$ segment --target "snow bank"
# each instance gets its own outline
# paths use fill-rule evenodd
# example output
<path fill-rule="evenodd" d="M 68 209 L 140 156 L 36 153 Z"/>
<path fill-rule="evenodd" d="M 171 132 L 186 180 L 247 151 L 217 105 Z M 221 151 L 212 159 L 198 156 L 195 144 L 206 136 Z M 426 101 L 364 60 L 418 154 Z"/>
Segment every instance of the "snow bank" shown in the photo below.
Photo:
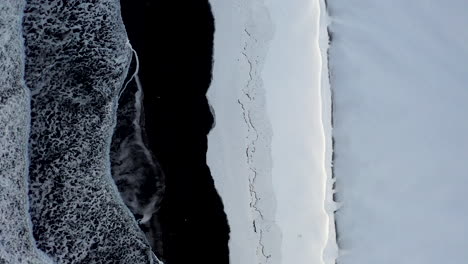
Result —
<path fill-rule="evenodd" d="M 468 108 L 468 71 L 465 64 L 468 59 L 468 31 L 467 2 L 462 0 L 444 1 L 429 0 L 409 1 L 330 0 L 331 30 L 333 37 L 330 53 L 334 106 L 335 170 L 338 198 L 342 205 L 337 214 L 339 244 L 341 248 L 340 264 L 464 263 L 468 257 L 468 231 L 466 227 L 468 207 L 465 197 L 468 181 L 467 173 L 468 125 L 463 119 Z"/>

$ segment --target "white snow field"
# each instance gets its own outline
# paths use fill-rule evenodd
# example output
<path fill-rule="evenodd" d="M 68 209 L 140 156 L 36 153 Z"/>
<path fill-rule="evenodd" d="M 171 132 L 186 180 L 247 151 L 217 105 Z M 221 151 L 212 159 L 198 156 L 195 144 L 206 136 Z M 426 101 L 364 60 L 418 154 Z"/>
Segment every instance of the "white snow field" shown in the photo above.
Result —
<path fill-rule="evenodd" d="M 211 0 L 215 21 L 214 66 L 213 81 L 207 96 L 214 111 L 216 125 L 209 135 L 207 159 L 218 190 L 223 200 L 231 229 L 230 258 L 232 264 L 269 263 L 334 263 L 335 254 L 333 208 L 331 200 L 331 167 L 330 100 L 327 67 L 323 67 L 327 43 L 326 24 L 321 19 L 321 2 L 308 0 L 286 1 L 276 0 L 258 1 L 236 0 Z M 319 42 L 325 43 L 325 49 L 319 49 Z"/>
<path fill-rule="evenodd" d="M 335 175 L 340 206 L 336 216 L 340 254 L 338 264 L 416 264 L 466 263 L 468 256 L 468 203 L 466 199 L 466 189 L 468 185 L 468 124 L 465 118 L 468 108 L 468 15 L 468 2 L 464 0 L 439 1 L 435 0 L 405 0 L 383 1 L 359 0 L 328 0 L 332 37 L 330 52 L 331 85 L 334 96 Z"/>

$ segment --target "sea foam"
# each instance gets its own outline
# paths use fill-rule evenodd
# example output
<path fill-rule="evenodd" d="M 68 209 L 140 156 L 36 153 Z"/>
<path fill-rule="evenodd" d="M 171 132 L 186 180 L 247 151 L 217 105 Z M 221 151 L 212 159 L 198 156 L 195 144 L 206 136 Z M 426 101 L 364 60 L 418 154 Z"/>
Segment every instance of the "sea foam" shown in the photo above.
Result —
<path fill-rule="evenodd" d="M 38 247 L 60 263 L 153 263 L 158 262 L 147 241 L 130 212 L 123 202 L 111 177 L 110 158 L 110 144 L 115 125 L 118 95 L 128 70 L 132 54 L 120 14 L 119 0 L 72 0 L 68 1 L 48 0 L 27 0 L 23 25 L 26 43 L 26 81 L 32 92 L 30 151 L 31 155 L 30 176 L 30 188 L 31 216 Z"/>
<path fill-rule="evenodd" d="M 21 30 L 21 22 L 24 5 L 24 1 L 12 0 L 8 0 L 0 2 L 0 263 L 51 263 L 50 259 L 37 249 L 32 234 L 32 230 L 28 212 L 27 184 L 28 166 L 27 150 L 29 131 L 30 114 L 29 91 L 23 82 L 24 71 L 23 40 Z"/>

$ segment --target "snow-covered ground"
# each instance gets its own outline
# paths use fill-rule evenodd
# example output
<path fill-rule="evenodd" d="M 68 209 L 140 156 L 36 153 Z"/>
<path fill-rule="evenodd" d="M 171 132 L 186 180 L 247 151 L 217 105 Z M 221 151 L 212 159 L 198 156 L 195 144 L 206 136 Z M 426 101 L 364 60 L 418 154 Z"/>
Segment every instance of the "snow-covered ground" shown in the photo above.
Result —
<path fill-rule="evenodd" d="M 383 1 L 359 0 L 329 0 L 333 39 L 330 50 L 331 84 L 334 94 L 335 175 L 337 180 L 337 192 L 341 206 L 336 216 L 341 256 L 338 263 L 345 264 L 414 264 L 465 263 L 468 258 L 466 247 L 468 243 L 468 204 L 465 197 L 468 184 L 468 123 L 464 120 L 468 107 L 468 68 L 465 64 L 468 60 L 468 17 L 466 13 L 468 3 L 463 0 L 442 1 L 432 0 L 405 0 Z"/>
<path fill-rule="evenodd" d="M 236 0 L 211 0 L 216 26 L 213 82 L 207 96 L 214 110 L 216 125 L 209 135 L 208 162 L 218 190 L 223 200 L 231 229 L 230 258 L 232 264 L 263 263 L 332 263 L 335 251 L 331 196 L 330 165 L 331 150 L 330 123 L 330 105 L 326 67 L 323 68 L 326 49 L 319 49 L 319 42 L 327 44 L 325 24 L 321 19 L 321 2 L 305 0 L 290 2 L 278 0 L 258 1 Z"/>

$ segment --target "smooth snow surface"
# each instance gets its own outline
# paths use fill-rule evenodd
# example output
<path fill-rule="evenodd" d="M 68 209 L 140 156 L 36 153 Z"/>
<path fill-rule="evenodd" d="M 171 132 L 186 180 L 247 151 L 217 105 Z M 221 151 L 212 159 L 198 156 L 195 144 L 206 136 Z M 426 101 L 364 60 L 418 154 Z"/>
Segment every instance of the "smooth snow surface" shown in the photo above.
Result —
<path fill-rule="evenodd" d="M 319 42 L 327 45 L 325 23 L 321 20 L 320 1 L 303 0 L 291 2 L 277 0 L 259 1 L 230 0 L 232 1 L 211 0 L 216 26 L 213 82 L 207 96 L 214 110 L 216 125 L 209 136 L 208 163 L 215 179 L 216 186 L 223 200 L 231 229 L 230 258 L 232 264 L 262 263 L 333 263 L 335 251 L 333 220 L 333 205 L 331 201 L 330 159 L 331 155 L 330 114 L 330 100 L 326 65 L 326 49 L 319 49 Z"/>
<path fill-rule="evenodd" d="M 466 197 L 468 162 L 468 123 L 464 120 L 468 107 L 468 50 L 467 46 L 468 40 L 468 2 L 464 0 L 441 1 L 433 0 L 405 0 L 383 1 L 359 0 L 329 0 L 332 40 L 330 52 L 331 82 L 334 98 L 335 173 L 338 197 L 341 207 L 337 213 L 338 240 L 341 251 L 340 264 L 416 264 L 465 263 L 468 258 L 468 204 Z"/>

